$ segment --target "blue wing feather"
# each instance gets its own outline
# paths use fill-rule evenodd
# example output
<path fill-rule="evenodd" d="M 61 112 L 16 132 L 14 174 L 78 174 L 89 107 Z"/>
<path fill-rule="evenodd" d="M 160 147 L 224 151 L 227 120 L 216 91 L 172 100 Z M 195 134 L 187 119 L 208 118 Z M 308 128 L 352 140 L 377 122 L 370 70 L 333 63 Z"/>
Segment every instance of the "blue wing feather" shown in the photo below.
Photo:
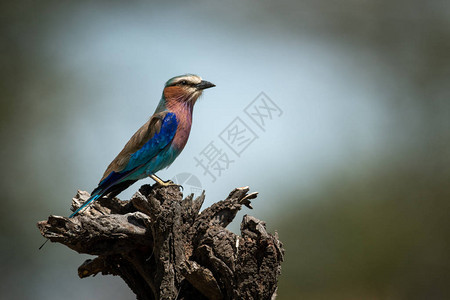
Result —
<path fill-rule="evenodd" d="M 122 171 L 118 172 L 113 171 L 102 181 L 99 183 L 99 187 L 108 186 L 118 182 L 138 168 L 144 165 L 152 159 L 171 142 L 176 132 L 178 123 L 174 113 L 167 113 L 161 125 L 161 128 L 159 132 L 154 134 L 154 136 L 139 149 L 131 155 L 127 165 L 126 165 Z"/>
<path fill-rule="evenodd" d="M 172 142 L 177 130 L 178 122 L 174 113 L 167 113 L 162 122 L 160 131 L 155 133 L 153 137 L 143 145 L 140 149 L 133 153 L 131 155 L 127 165 L 120 172 L 112 171 L 105 179 L 101 181 L 96 189 L 91 193 L 91 197 L 78 209 L 72 214 L 69 216 L 71 217 L 75 216 L 78 212 L 89 204 L 105 194 L 109 193 L 110 189 L 120 183 L 126 180 L 135 180 L 141 177 L 145 177 L 146 168 L 144 168 L 149 162 L 155 158 L 159 163 L 162 158 L 164 161 L 164 156 L 159 159 L 157 158 L 158 154 Z"/>
<path fill-rule="evenodd" d="M 132 154 L 128 163 L 125 167 L 123 171 L 127 171 L 131 170 L 148 162 L 153 158 L 172 141 L 176 133 L 177 129 L 178 122 L 174 113 L 167 113 L 162 123 L 160 131 L 153 136 L 149 141 L 142 146 L 139 150 Z"/>

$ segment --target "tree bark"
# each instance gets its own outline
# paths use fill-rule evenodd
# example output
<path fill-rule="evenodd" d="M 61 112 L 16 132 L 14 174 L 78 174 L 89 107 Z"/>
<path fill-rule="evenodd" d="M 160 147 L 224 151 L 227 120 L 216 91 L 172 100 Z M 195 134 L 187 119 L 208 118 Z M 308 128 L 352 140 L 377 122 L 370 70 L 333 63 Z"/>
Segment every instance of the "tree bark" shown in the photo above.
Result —
<path fill-rule="evenodd" d="M 96 259 L 88 259 L 78 269 L 79 278 L 83 278 L 100 273 L 104 275 L 118 275 L 124 280 L 139 299 L 274 299 L 284 254 L 284 250 L 278 236 L 269 234 L 266 230 L 265 223 L 251 216 L 244 215 L 241 225 L 241 236 L 236 235 L 225 228 L 234 218 L 243 205 L 251 208 L 250 200 L 256 198 L 257 193 L 248 193 L 248 187 L 234 189 L 225 200 L 216 203 L 199 213 L 205 197 L 204 193 L 195 199 L 191 195 L 182 200 L 182 194 L 176 186 L 165 187 L 145 185 L 128 201 L 123 201 L 117 198 L 103 198 L 98 200 L 80 215 L 70 218 L 52 215 L 48 219 L 37 224 L 42 235 L 54 242 L 59 242 L 80 253 L 96 255 Z M 87 192 L 78 191 L 72 203 L 72 211 L 81 206 L 90 196 Z"/>

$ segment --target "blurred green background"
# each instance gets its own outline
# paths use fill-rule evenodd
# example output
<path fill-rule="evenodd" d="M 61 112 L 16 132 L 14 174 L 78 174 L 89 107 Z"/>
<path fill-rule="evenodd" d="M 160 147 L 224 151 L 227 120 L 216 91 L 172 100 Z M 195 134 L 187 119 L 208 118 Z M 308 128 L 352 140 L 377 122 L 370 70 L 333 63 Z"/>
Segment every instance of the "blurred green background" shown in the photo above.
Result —
<path fill-rule="evenodd" d="M 85 258 L 60 245 L 49 244 L 41 251 L 36 250 L 44 240 L 34 224 L 52 214 L 66 215 L 76 189 L 93 190 L 106 167 L 128 139 L 153 111 L 167 78 L 184 73 L 196 73 L 218 86 L 207 91 L 196 107 L 194 126 L 188 145 L 173 166 L 159 174 L 166 179 L 182 172 L 191 172 L 199 177 L 207 195 L 207 205 L 224 198 L 233 187 L 248 185 L 261 193 L 249 213 L 265 221 L 272 232 L 276 230 L 284 243 L 286 255 L 279 283 L 278 299 L 450 299 L 450 5 L 448 1 L 324 0 L 288 1 L 175 2 L 75 1 L 1 1 L 0 17 L 0 113 L 1 161 L 4 171 L 1 182 L 1 261 L 0 299 L 133 299 L 133 295 L 119 278 L 101 276 L 80 280 L 76 271 Z M 252 145 L 218 181 L 212 182 L 196 167 L 193 158 L 231 122 L 263 90 L 285 113 L 273 121 Z M 126 200 L 139 186 L 135 185 L 121 195 Z M 238 221 L 231 228 L 237 231 Z"/>

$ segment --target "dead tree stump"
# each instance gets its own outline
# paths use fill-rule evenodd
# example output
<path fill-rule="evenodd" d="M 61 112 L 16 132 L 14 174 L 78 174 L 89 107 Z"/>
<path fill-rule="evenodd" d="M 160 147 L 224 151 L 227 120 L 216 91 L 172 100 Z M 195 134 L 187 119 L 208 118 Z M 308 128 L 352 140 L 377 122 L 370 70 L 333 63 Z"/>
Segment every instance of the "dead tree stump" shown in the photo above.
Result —
<path fill-rule="evenodd" d="M 176 186 L 164 187 L 145 185 L 128 201 L 122 201 L 117 198 L 110 199 L 105 197 L 100 199 L 80 215 L 71 218 L 56 216 L 50 216 L 47 221 L 42 221 L 37 224 L 42 235 L 54 242 L 59 242 L 80 253 L 96 255 L 95 259 L 86 260 L 78 269 L 79 278 L 83 278 L 100 273 L 104 275 L 119 275 L 140 299 L 274 299 L 277 287 L 277 279 L 280 274 L 284 251 L 278 237 L 266 232 L 265 223 L 253 217 L 244 215 L 241 225 L 241 237 L 226 229 L 243 205 L 251 208 L 250 200 L 256 198 L 257 193 L 248 193 L 248 187 L 234 189 L 225 200 L 216 203 L 199 213 L 205 197 L 204 193 L 195 199 L 191 195 L 182 200 L 182 194 Z M 72 204 L 72 210 L 78 208 L 90 195 L 79 190 Z"/>

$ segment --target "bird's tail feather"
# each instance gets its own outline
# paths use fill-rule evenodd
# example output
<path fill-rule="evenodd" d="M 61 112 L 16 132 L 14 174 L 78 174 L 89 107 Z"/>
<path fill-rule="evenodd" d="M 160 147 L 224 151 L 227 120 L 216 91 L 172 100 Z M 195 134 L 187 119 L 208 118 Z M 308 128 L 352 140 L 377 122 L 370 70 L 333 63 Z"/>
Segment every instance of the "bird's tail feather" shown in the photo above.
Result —
<path fill-rule="evenodd" d="M 91 197 L 79 208 L 69 216 L 69 219 L 73 217 L 83 209 L 91 203 L 101 197 L 111 192 L 121 192 L 123 189 L 119 189 L 119 191 L 117 191 L 113 188 L 117 185 L 123 186 L 123 188 L 127 187 L 137 180 L 127 180 L 132 174 L 136 172 L 140 168 L 136 168 L 121 174 L 116 173 L 114 172 L 110 174 L 113 176 L 109 176 L 99 184 L 99 186 L 91 193 Z M 116 174 L 120 175 L 112 178 Z"/>
<path fill-rule="evenodd" d="M 92 202 L 99 198 L 101 195 L 102 194 L 97 194 L 92 196 L 81 206 L 74 212 L 68 217 L 71 218 L 73 217 L 79 212 L 86 207 Z"/>
<path fill-rule="evenodd" d="M 96 195 L 96 190 L 94 190 L 92 194 L 93 194 L 85 203 L 69 216 L 69 218 L 75 217 L 74 216 L 88 205 L 97 199 L 103 194 L 101 193 L 97 193 Z M 39 249 L 40 251 L 47 242 L 48 242 L 49 238 L 47 238 L 45 242 L 39 247 Z M 97 191 L 100 192 L 100 190 Z"/>

